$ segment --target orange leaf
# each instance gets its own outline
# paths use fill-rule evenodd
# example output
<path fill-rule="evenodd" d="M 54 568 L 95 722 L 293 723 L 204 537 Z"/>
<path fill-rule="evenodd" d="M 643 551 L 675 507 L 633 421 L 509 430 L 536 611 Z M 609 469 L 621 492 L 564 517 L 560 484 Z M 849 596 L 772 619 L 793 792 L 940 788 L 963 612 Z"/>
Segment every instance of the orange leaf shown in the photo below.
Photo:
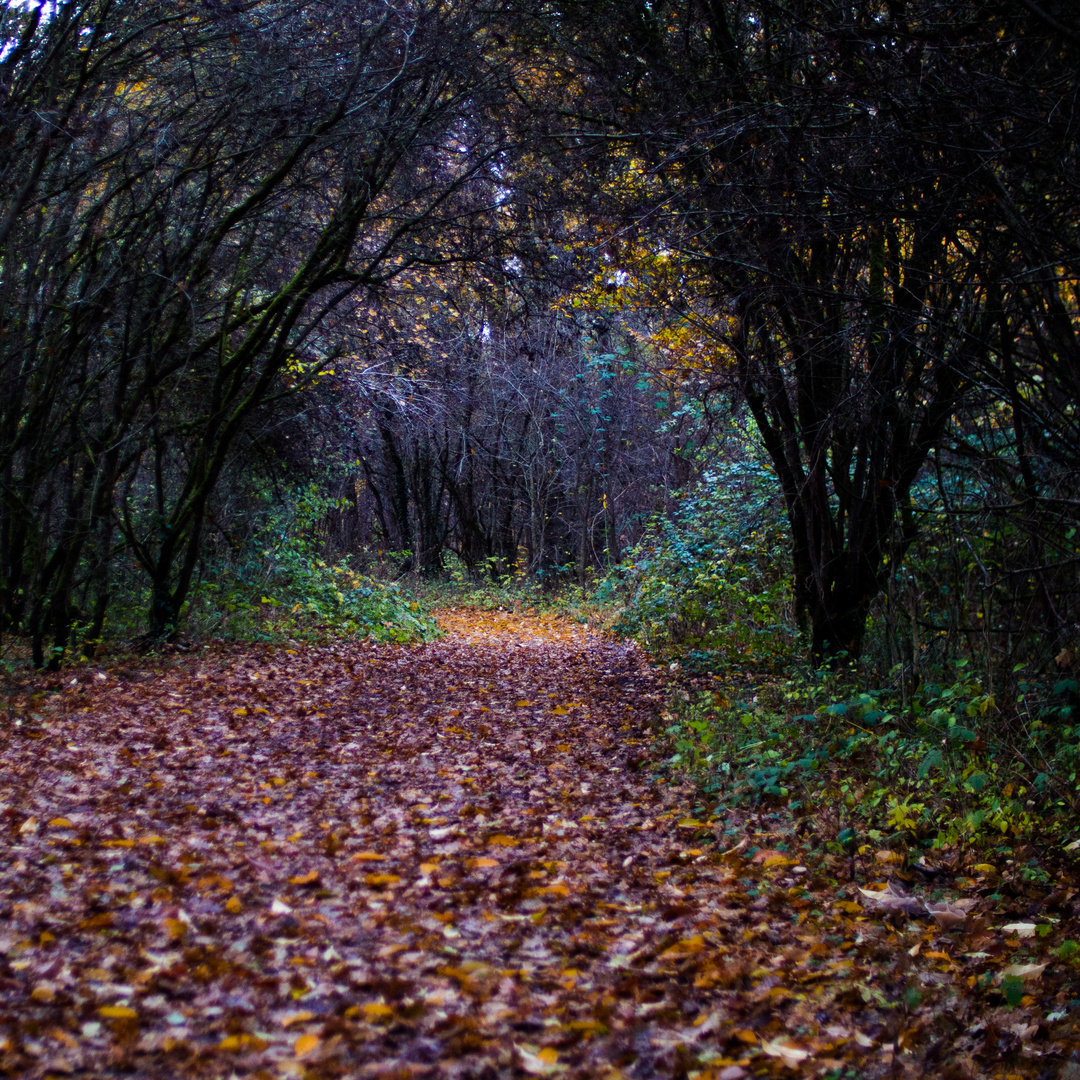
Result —
<path fill-rule="evenodd" d="M 384 1003 L 378 1002 L 373 1003 L 367 1003 L 362 1006 L 363 1011 L 368 1019 L 375 1019 L 386 1018 L 392 1016 L 394 1011 L 392 1007 Z"/>
<path fill-rule="evenodd" d="M 383 861 L 386 856 L 373 852 L 360 852 L 352 856 L 353 860 L 360 861 Z"/>
<path fill-rule="evenodd" d="M 289 883 L 295 885 L 304 885 L 317 883 L 319 879 L 319 872 L 313 869 L 302 875 L 293 876 L 288 879 Z"/>
<path fill-rule="evenodd" d="M 498 861 L 494 859 L 483 857 L 470 860 L 470 866 L 475 869 L 483 869 L 496 867 L 500 865 Z"/>
<path fill-rule="evenodd" d="M 107 1019 L 135 1019 L 138 1015 L 135 1010 L 125 1006 L 114 1005 L 112 1006 L 103 1006 L 98 1009 L 98 1014 Z"/>
<path fill-rule="evenodd" d="M 520 841 L 504 834 L 498 834 L 488 839 L 487 843 L 491 846 L 503 846 L 510 847 L 519 845 Z"/>
<path fill-rule="evenodd" d="M 296 1057 L 301 1058 L 310 1054 L 316 1050 L 320 1044 L 320 1040 L 319 1036 L 312 1034 L 306 1034 L 299 1037 L 294 1044 L 294 1053 Z"/>
<path fill-rule="evenodd" d="M 51 827 L 62 828 L 74 828 L 73 823 L 67 819 L 62 817 L 58 817 L 50 820 L 47 824 Z"/>
<path fill-rule="evenodd" d="M 397 884 L 401 879 L 399 876 L 391 874 L 369 874 L 365 876 L 365 882 L 370 886 L 374 887 Z"/>
<path fill-rule="evenodd" d="M 225 904 L 225 909 L 231 914 L 239 914 L 243 909 L 243 905 L 237 896 L 233 895 Z"/>

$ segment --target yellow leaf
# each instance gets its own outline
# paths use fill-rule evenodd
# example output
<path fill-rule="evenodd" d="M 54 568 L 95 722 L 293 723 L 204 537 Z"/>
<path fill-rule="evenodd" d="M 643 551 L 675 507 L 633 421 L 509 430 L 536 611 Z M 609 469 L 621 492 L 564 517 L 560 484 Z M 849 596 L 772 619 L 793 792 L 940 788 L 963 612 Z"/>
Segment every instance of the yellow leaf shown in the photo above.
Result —
<path fill-rule="evenodd" d="M 972 866 L 971 869 L 982 874 L 997 874 L 997 868 L 991 864 L 981 863 Z"/>
<path fill-rule="evenodd" d="M 782 855 L 774 855 L 769 857 L 764 861 L 763 866 L 767 868 L 779 866 L 784 867 L 796 864 L 794 860 Z"/>
<path fill-rule="evenodd" d="M 659 957 L 675 958 L 690 955 L 704 951 L 705 947 L 704 939 L 699 934 L 690 938 L 679 941 L 661 953 Z"/>
<path fill-rule="evenodd" d="M 107 1019 L 133 1019 L 137 1018 L 137 1014 L 135 1010 L 125 1006 L 115 1005 L 111 1006 L 103 1006 L 98 1009 L 99 1015 Z"/>
<path fill-rule="evenodd" d="M 554 707 L 552 711 L 556 715 L 568 715 L 570 710 L 560 705 L 559 705 Z"/>
<path fill-rule="evenodd" d="M 384 1003 L 378 1002 L 373 1003 L 367 1003 L 362 1006 L 363 1012 L 368 1019 L 373 1019 L 386 1018 L 392 1016 L 394 1011 L 392 1007 Z"/>
<path fill-rule="evenodd" d="M 233 710 L 233 715 L 238 716 L 244 716 L 248 715 L 248 710 L 242 707 Z"/>
<path fill-rule="evenodd" d="M 310 1054 L 316 1050 L 320 1044 L 320 1040 L 319 1036 L 312 1034 L 306 1034 L 299 1037 L 294 1044 L 294 1053 L 296 1057 L 301 1058 Z"/>
<path fill-rule="evenodd" d="M 289 883 L 295 885 L 304 885 L 317 883 L 319 879 L 319 873 L 315 868 L 304 874 L 293 876 L 288 879 Z"/>
<path fill-rule="evenodd" d="M 571 749 L 569 745 L 565 743 L 561 743 L 556 746 L 556 750 L 559 752 L 568 753 Z"/>
<path fill-rule="evenodd" d="M 287 1028 L 293 1024 L 302 1023 L 314 1019 L 315 1014 L 307 1010 L 303 1010 L 293 1013 L 291 1013 L 282 1018 L 280 1022 L 283 1028 Z"/>
<path fill-rule="evenodd" d="M 488 846 L 504 846 L 509 847 L 518 846 L 520 841 L 504 834 L 498 834 L 492 837 L 487 840 Z"/>
<path fill-rule="evenodd" d="M 49 827 L 64 828 L 74 828 L 73 823 L 68 819 L 61 817 L 51 819 L 48 823 Z"/>
<path fill-rule="evenodd" d="M 353 860 L 360 861 L 381 861 L 385 859 L 385 856 L 374 852 L 360 852 L 352 856 Z"/>
<path fill-rule="evenodd" d="M 546 1064 L 553 1065 L 557 1063 L 558 1059 L 558 1051 L 552 1047 L 544 1047 L 537 1053 L 537 1057 Z"/>
<path fill-rule="evenodd" d="M 839 901 L 833 905 L 845 913 L 853 915 L 861 914 L 863 910 L 859 904 L 851 901 Z"/>
<path fill-rule="evenodd" d="M 386 885 L 391 885 L 399 883 L 401 879 L 399 876 L 391 874 L 370 874 L 365 876 L 365 882 L 370 886 L 374 887 Z"/>
<path fill-rule="evenodd" d="M 520 700 L 515 703 L 516 707 L 520 708 L 529 707 L 531 706 L 531 702 L 524 700 Z"/>
<path fill-rule="evenodd" d="M 231 914 L 239 914 L 243 909 L 243 905 L 237 896 L 231 896 L 225 905 L 225 909 Z"/>
<path fill-rule="evenodd" d="M 475 869 L 493 868 L 500 865 L 498 861 L 494 859 L 483 857 L 470 860 L 470 866 Z"/>
<path fill-rule="evenodd" d="M 565 884 L 559 883 L 555 883 L 539 890 L 540 892 L 552 895 L 556 895 L 565 897 L 570 895 L 570 890 Z"/>
<path fill-rule="evenodd" d="M 139 843 L 145 845 L 167 844 L 167 841 L 165 838 L 158 835 L 151 834 L 139 838 Z"/>
<path fill-rule="evenodd" d="M 875 858 L 877 862 L 885 864 L 898 864 L 903 863 L 904 857 L 901 853 L 889 850 L 880 850 L 875 853 Z"/>
<path fill-rule="evenodd" d="M 135 844 L 134 840 L 126 839 L 115 839 L 104 841 L 101 846 L 104 847 L 117 847 L 130 848 L 134 846 Z"/>

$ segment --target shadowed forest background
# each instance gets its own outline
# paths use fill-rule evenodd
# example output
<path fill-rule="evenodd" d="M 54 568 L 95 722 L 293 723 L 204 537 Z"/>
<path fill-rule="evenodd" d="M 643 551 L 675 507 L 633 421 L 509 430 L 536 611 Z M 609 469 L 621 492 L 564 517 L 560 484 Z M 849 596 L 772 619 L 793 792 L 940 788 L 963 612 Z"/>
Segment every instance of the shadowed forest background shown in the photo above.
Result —
<path fill-rule="evenodd" d="M 51 667 L 169 641 L 293 639 L 355 633 L 407 641 L 436 632 L 429 606 L 450 601 L 554 606 L 636 638 L 692 676 L 667 715 L 674 764 L 696 769 L 707 789 L 789 802 L 822 783 L 878 829 L 955 844 L 1073 820 L 1080 735 L 1075 715 L 1080 661 L 1078 170 L 1080 20 L 1065 0 L 776 0 L 537 3 L 58 0 L 0 4 L 0 620 L 8 663 Z M 841 789 L 828 764 L 856 760 L 874 781 Z M 939 795 L 961 814 L 926 809 Z"/>

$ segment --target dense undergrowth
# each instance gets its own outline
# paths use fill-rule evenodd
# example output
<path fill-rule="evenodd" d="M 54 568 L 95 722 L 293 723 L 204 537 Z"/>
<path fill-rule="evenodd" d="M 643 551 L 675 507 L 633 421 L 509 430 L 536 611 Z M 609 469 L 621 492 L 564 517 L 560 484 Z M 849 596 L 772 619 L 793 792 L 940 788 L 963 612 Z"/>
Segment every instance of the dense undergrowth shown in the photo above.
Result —
<path fill-rule="evenodd" d="M 413 642 L 432 639 L 440 633 L 432 612 L 398 581 L 364 570 L 359 560 L 327 554 L 324 534 L 326 514 L 333 503 L 316 483 L 287 494 L 265 492 L 265 507 L 244 543 L 211 544 L 173 637 L 197 641 L 215 640 L 244 642 L 306 640 L 359 636 L 381 641 Z M 102 639 L 84 644 L 84 652 L 124 650 L 133 643 L 156 646 L 143 636 L 149 593 L 129 583 L 114 600 Z"/>
<path fill-rule="evenodd" d="M 991 879 L 1005 872 L 1028 881 L 1046 881 L 1072 855 L 1069 846 L 1080 831 L 1080 719 L 1073 653 L 1040 657 L 1035 641 L 1023 661 L 995 646 L 989 635 L 949 634 L 949 626 L 980 625 L 989 605 L 978 589 L 946 588 L 936 564 L 945 543 L 932 530 L 915 546 L 871 615 L 868 654 L 819 669 L 807 666 L 789 599 L 790 562 L 783 537 L 782 508 L 769 469 L 753 460 L 716 470 L 673 518 L 657 519 L 619 573 L 598 591 L 615 603 L 609 623 L 616 634 L 638 638 L 672 672 L 674 689 L 662 719 L 669 754 L 657 773 L 691 773 L 714 811 L 750 805 L 781 805 L 807 820 L 834 854 L 897 864 L 920 858 Z M 984 571 L 996 539 L 989 531 L 966 538 L 973 576 Z M 926 484 L 919 492 L 932 512 L 935 489 Z"/>

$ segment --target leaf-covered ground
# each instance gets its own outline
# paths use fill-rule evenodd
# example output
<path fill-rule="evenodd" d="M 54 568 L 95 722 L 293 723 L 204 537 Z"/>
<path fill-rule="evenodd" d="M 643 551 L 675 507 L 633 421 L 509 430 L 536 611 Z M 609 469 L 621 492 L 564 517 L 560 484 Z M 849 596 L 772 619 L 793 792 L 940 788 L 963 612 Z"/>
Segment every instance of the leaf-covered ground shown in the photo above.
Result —
<path fill-rule="evenodd" d="M 1072 892 L 995 898 L 968 880 L 907 881 L 903 866 L 883 866 L 880 881 L 847 882 L 844 860 L 810 854 L 807 827 L 779 814 L 710 822 L 692 794 L 651 779 L 652 723 L 663 693 L 643 655 L 556 620 L 445 612 L 446 638 L 415 648 L 346 643 L 322 647 L 217 648 L 138 667 L 80 671 L 11 688 L 0 741 L 0 1071 L 12 1076 L 686 1077 L 799 1076 L 1080 1077 L 1080 1005 L 1069 948 Z M 930 902 L 971 901 L 930 916 L 908 893 Z"/>

